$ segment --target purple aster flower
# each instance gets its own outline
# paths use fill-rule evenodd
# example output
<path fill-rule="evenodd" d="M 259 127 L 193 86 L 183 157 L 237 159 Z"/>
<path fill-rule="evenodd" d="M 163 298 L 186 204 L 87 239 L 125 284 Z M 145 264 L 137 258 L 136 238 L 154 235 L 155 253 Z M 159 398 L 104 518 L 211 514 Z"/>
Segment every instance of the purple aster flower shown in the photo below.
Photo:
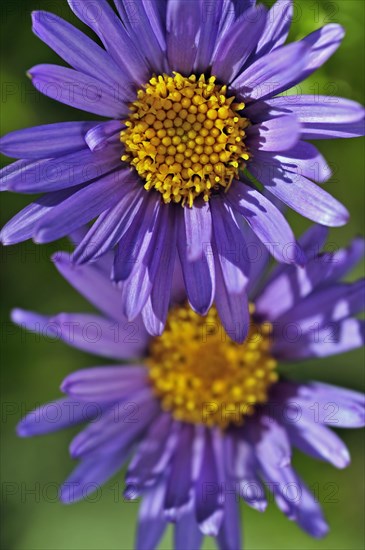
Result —
<path fill-rule="evenodd" d="M 95 221 L 74 252 L 73 261 L 79 264 L 95 261 L 110 249 L 116 251 L 111 275 L 116 282 L 125 281 L 121 312 L 130 320 L 136 319 L 149 301 L 158 322 L 158 335 L 165 324 L 176 254 L 180 259 L 189 303 L 198 314 L 205 315 L 212 305 L 216 288 L 233 304 L 239 301 L 237 324 L 248 314 L 246 290 L 250 268 L 242 225 L 248 224 L 264 244 L 278 244 L 271 251 L 279 262 L 303 264 L 305 259 L 286 220 L 275 204 L 278 199 L 313 221 L 328 226 L 341 226 L 349 217 L 345 208 L 314 182 L 324 183 L 331 175 L 323 156 L 306 140 L 363 135 L 363 107 L 347 99 L 316 96 L 279 96 L 313 73 L 335 52 L 345 33 L 340 25 L 329 24 L 296 43 L 286 45 L 293 9 L 291 0 L 280 1 L 269 11 L 252 0 L 114 1 L 116 12 L 106 0 L 68 0 L 69 6 L 79 19 L 95 32 L 103 47 L 59 17 L 42 11 L 33 13 L 34 32 L 71 66 L 37 65 L 28 72 L 35 87 L 46 96 L 104 118 L 90 122 L 72 122 L 42 126 L 14 132 L 1 139 L 1 151 L 8 156 L 21 159 L 3 170 L 1 189 L 25 193 L 45 193 L 17 215 L 2 229 L 1 240 L 7 245 L 33 238 L 38 244 L 53 241 L 90 222 Z M 265 192 L 259 191 L 254 180 L 262 182 Z"/>
<path fill-rule="evenodd" d="M 248 338 L 241 346 L 225 335 L 214 307 L 204 319 L 181 302 L 181 287 L 177 281 L 165 331 L 161 337 L 149 338 L 139 317 L 132 325 L 122 316 L 117 305 L 118 291 L 110 282 L 106 264 L 74 266 L 65 252 L 56 256 L 55 263 L 62 275 L 101 311 L 102 315 L 64 314 L 48 317 L 20 310 L 13 311 L 13 320 L 28 329 L 63 339 L 71 345 L 104 357 L 128 361 L 128 366 L 105 366 L 74 372 L 66 378 L 61 388 L 66 397 L 30 412 L 18 425 L 18 434 L 25 437 L 49 433 L 84 421 L 88 424 L 70 443 L 70 456 L 81 461 L 60 490 L 61 501 L 68 503 L 81 499 L 105 482 L 132 456 L 127 470 L 125 496 L 130 499 L 142 496 L 136 546 L 139 550 L 156 548 L 168 522 L 175 522 L 175 545 L 177 549 L 200 548 L 204 534 L 216 537 L 220 548 L 236 550 L 241 549 L 238 498 L 262 512 L 267 506 L 264 485 L 273 493 L 278 507 L 310 535 L 321 538 L 328 529 L 319 504 L 291 465 L 291 454 L 294 447 L 315 458 L 326 461 L 338 468 L 347 467 L 350 459 L 346 446 L 331 428 L 356 428 L 365 425 L 364 397 L 360 393 L 318 382 L 297 383 L 279 376 L 278 362 L 328 356 L 356 348 L 364 342 L 364 321 L 355 317 L 364 307 L 363 282 L 345 283 L 339 281 L 363 255 L 365 242 L 356 238 L 348 248 L 318 255 L 312 251 L 324 241 L 326 230 L 315 226 L 300 241 L 310 259 L 305 269 L 286 265 L 277 266 L 263 283 L 260 291 L 251 290 L 251 320 Z"/>

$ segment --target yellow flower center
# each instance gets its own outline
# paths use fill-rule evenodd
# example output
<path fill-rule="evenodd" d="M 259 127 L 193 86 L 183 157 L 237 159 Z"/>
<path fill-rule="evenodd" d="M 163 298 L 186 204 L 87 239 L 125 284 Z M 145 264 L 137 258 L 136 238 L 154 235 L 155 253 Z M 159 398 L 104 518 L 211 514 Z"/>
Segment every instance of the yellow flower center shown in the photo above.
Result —
<path fill-rule="evenodd" d="M 278 375 L 275 371 L 277 363 L 270 353 L 270 337 L 272 326 L 268 323 L 258 325 L 251 320 L 249 334 L 244 344 L 238 344 L 227 336 L 220 322 L 216 309 L 212 308 L 206 317 L 201 317 L 186 306 L 180 306 L 170 312 L 166 328 L 162 336 L 154 339 L 151 344 L 148 362 L 150 380 L 154 393 L 160 400 L 163 409 L 171 412 L 175 419 L 187 422 L 219 427 L 224 430 L 230 424 L 241 425 L 245 415 L 253 414 L 255 405 L 266 403 L 269 387 L 278 380 Z"/>
<path fill-rule="evenodd" d="M 120 138 L 126 149 L 122 160 L 131 164 L 145 182 L 145 190 L 155 189 L 160 192 L 165 203 L 175 202 L 191 207 L 195 198 L 201 196 L 207 202 L 212 192 L 223 188 L 227 190 L 250 156 L 244 143 L 245 130 L 250 124 L 248 119 L 242 117 L 237 113 L 246 105 L 234 103 L 234 97 L 227 97 L 227 87 L 218 85 L 214 76 L 207 79 L 203 74 L 198 80 L 194 74 L 188 78 L 174 72 L 174 76 L 165 75 L 152 78 L 144 88 L 138 91 L 138 99 L 130 106 L 131 114 L 128 120 L 124 122 L 126 128 L 120 133 Z"/>

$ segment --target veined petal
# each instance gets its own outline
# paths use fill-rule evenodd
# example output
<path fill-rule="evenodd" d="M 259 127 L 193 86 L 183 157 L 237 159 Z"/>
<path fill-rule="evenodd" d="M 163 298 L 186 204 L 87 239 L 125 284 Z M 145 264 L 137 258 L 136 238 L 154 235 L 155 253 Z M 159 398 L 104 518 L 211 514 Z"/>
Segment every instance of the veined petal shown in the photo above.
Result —
<path fill-rule="evenodd" d="M 279 262 L 303 264 L 305 260 L 305 255 L 296 241 L 295 237 L 288 223 L 282 213 L 263 195 L 257 190 L 249 186 L 243 182 L 234 181 L 227 195 L 227 200 L 231 203 L 232 207 L 242 214 L 253 231 L 264 244 L 269 247 L 273 255 Z"/>
<path fill-rule="evenodd" d="M 133 488 L 133 492 L 137 497 L 140 492 L 153 485 L 166 470 L 170 461 L 172 455 L 176 450 L 177 443 L 180 435 L 180 424 L 174 421 L 170 413 L 161 413 L 156 419 L 149 429 L 143 440 L 140 444 L 128 468 L 126 475 L 126 492 L 128 495 L 128 487 Z"/>
<path fill-rule="evenodd" d="M 122 197 L 124 193 L 123 187 L 118 185 L 121 177 L 120 172 L 114 172 L 95 181 L 84 188 L 76 192 L 54 208 L 41 219 L 36 228 L 35 240 L 39 243 L 43 243 L 50 242 L 66 235 L 81 226 L 87 223 L 107 209 L 114 205 Z"/>
<path fill-rule="evenodd" d="M 267 190 L 279 199 L 302 215 L 318 223 L 331 227 L 338 227 L 346 224 L 349 218 L 349 214 L 345 207 L 325 191 L 303 176 L 286 171 L 273 163 L 264 165 L 255 161 L 250 164 L 250 170 L 253 175 L 264 184 Z"/>
<path fill-rule="evenodd" d="M 63 503 L 68 504 L 76 502 L 85 498 L 96 490 L 116 473 L 122 466 L 124 462 L 128 457 L 128 451 L 124 449 L 124 452 L 117 453 L 107 456 L 100 457 L 96 456 L 91 456 L 81 462 L 61 487 L 60 492 L 60 498 Z"/>
<path fill-rule="evenodd" d="M 164 507 L 165 517 L 170 521 L 176 521 L 181 518 L 191 498 L 191 493 L 193 485 L 192 476 L 193 471 L 192 466 L 192 447 L 194 439 L 194 428 L 191 424 L 184 423 L 181 428 L 177 444 L 171 462 L 170 471 L 167 480 L 167 486 Z"/>
<path fill-rule="evenodd" d="M 330 167 L 316 147 L 309 143 L 300 140 L 294 147 L 287 151 L 273 155 L 264 151 L 259 151 L 255 153 L 255 160 L 262 163 L 263 165 L 270 164 L 276 164 L 278 168 L 283 167 L 284 170 L 300 175 L 319 183 L 323 183 L 330 179 L 332 172 Z"/>
<path fill-rule="evenodd" d="M 161 335 L 165 325 L 168 312 L 168 308 L 172 298 L 173 286 L 173 277 L 176 261 L 176 256 L 177 250 L 176 246 L 177 226 L 176 221 L 174 218 L 174 213 L 169 209 L 166 222 L 167 226 L 165 234 L 165 240 L 162 246 L 162 253 L 159 261 L 151 294 L 149 299 L 142 312 L 144 322 L 149 333 L 155 336 Z"/>
<path fill-rule="evenodd" d="M 98 0 L 97 4 L 89 4 L 87 0 L 68 0 L 69 6 L 78 18 L 91 28 L 99 37 L 106 49 L 115 61 L 122 69 L 128 73 L 134 83 L 140 85 L 144 84 L 149 79 L 149 71 L 147 63 L 139 49 L 138 42 L 132 39 L 122 23 L 106 0 Z"/>
<path fill-rule="evenodd" d="M 101 81 L 108 85 L 115 86 L 119 86 L 123 89 L 129 88 L 128 76 L 122 72 L 120 68 L 113 60 L 104 49 L 99 46 L 91 39 L 72 25 L 56 15 L 52 13 L 44 11 L 36 11 L 32 13 L 33 31 L 39 38 L 49 46 L 63 59 L 76 70 L 91 76 L 97 80 Z"/>
<path fill-rule="evenodd" d="M 127 319 L 123 316 L 120 291 L 111 282 L 109 277 L 101 270 L 97 264 L 81 265 L 75 265 L 68 254 L 63 252 L 57 252 L 52 259 L 58 270 L 67 281 L 82 295 L 91 303 L 107 316 L 122 323 L 127 323 Z M 139 322 L 138 332 L 141 338 L 145 334 L 147 344 L 147 335 L 144 330 L 143 324 Z"/>
<path fill-rule="evenodd" d="M 156 3 L 149 0 L 142 0 L 138 2 L 125 2 L 125 0 L 114 0 L 117 9 L 122 21 L 128 32 L 133 44 L 137 43 L 138 50 L 142 57 L 147 60 L 149 66 L 152 72 L 162 73 L 165 69 L 164 60 L 164 54 L 166 51 L 166 45 L 165 36 L 161 28 L 160 19 L 156 11 Z"/>
<path fill-rule="evenodd" d="M 166 487 L 166 481 L 162 478 L 157 485 L 145 492 L 139 511 L 139 517 L 138 521 L 136 547 L 139 550 L 155 550 L 157 547 L 167 525 L 167 521 L 164 517 L 163 510 L 163 505 L 165 497 Z"/>
<path fill-rule="evenodd" d="M 347 467 L 350 462 L 350 457 L 348 449 L 339 437 L 332 431 L 326 427 L 318 423 L 301 418 L 299 422 L 290 424 L 286 427 L 292 444 L 308 455 L 318 459 L 324 460 L 330 463 L 334 466 L 341 469 Z"/>
<path fill-rule="evenodd" d="M 12 312 L 12 321 L 31 332 L 39 333 L 56 341 L 63 341 L 73 347 L 96 355 L 114 359 L 134 359 L 145 354 L 146 340 L 138 334 L 139 324 L 128 324 L 115 323 L 98 315 L 86 314 L 70 314 L 62 313 L 55 316 L 45 316 L 15 308 Z"/>
<path fill-rule="evenodd" d="M 301 128 L 298 119 L 294 116 L 285 116 L 271 119 L 249 127 L 246 132 L 247 136 L 247 144 L 249 149 L 262 151 L 273 152 L 286 151 L 291 149 L 296 145 L 300 138 Z"/>
<path fill-rule="evenodd" d="M 5 155 L 13 158 L 32 159 L 53 158 L 73 153 L 85 147 L 85 137 L 88 131 L 99 123 L 97 122 L 62 122 L 18 130 L 10 133 L 0 138 L 0 151 Z"/>
<path fill-rule="evenodd" d="M 195 487 L 195 494 L 196 516 L 200 529 L 205 536 L 217 536 L 221 526 L 224 514 L 223 509 L 223 497 L 221 490 L 218 461 L 222 457 L 218 457 L 213 444 L 213 436 L 210 431 L 206 431 L 204 441 L 203 456 L 198 476 Z"/>
<path fill-rule="evenodd" d="M 261 38 L 258 44 L 255 54 L 254 59 L 261 57 L 266 54 L 284 44 L 288 36 L 293 15 L 293 4 L 292 0 L 278 0 L 271 8 L 267 16 L 265 29 L 261 34 Z"/>
<path fill-rule="evenodd" d="M 11 191 L 30 194 L 57 191 L 70 187 L 74 187 L 99 177 L 121 166 L 118 148 L 113 146 L 99 153 L 94 153 L 87 148 L 52 159 L 36 160 L 32 162 L 26 161 L 19 161 L 11 166 L 9 170 L 5 169 L 5 173 L 1 179 L 1 185 Z"/>
<path fill-rule="evenodd" d="M 223 9 L 223 0 L 215 0 L 213 4 L 208 0 L 198 0 L 200 7 L 200 31 L 197 55 L 194 68 L 196 72 L 201 72 L 202 74 L 211 63 L 212 57 L 214 51 Z"/>
<path fill-rule="evenodd" d="M 245 11 L 242 16 L 229 26 L 224 34 L 220 37 L 214 57 L 212 68 L 212 73 L 219 79 L 224 82 L 230 83 L 239 73 L 252 52 L 255 48 L 259 40 L 266 23 L 266 16 L 267 10 L 263 5 L 256 8 L 252 8 Z"/>
<path fill-rule="evenodd" d="M 147 386 L 148 381 L 146 367 L 132 364 L 132 366 L 109 366 L 95 367 L 74 372 L 67 376 L 64 380 L 60 389 L 70 397 L 87 402 L 97 403 L 101 405 L 109 405 L 138 392 Z"/>
<path fill-rule="evenodd" d="M 170 65 L 177 71 L 187 74 L 191 74 L 197 53 L 200 13 L 200 6 L 198 1 L 194 2 L 187 0 L 178 0 L 173 2 L 168 2 L 167 7 L 167 17 L 166 21 L 167 31 L 167 52 Z"/>
<path fill-rule="evenodd" d="M 273 347 L 273 353 L 284 360 L 305 359 L 315 357 L 325 357 L 340 354 L 363 346 L 365 342 L 365 323 L 364 319 L 348 318 L 338 322 L 329 323 L 321 328 L 314 326 L 312 330 L 300 335 L 300 339 L 295 342 L 289 342 L 287 337 L 284 339 L 276 341 Z"/>
<path fill-rule="evenodd" d="M 215 255 L 221 266 L 222 274 L 228 292 L 239 293 L 247 288 L 249 277 L 249 264 L 248 260 L 245 256 L 245 242 L 241 230 L 237 223 L 231 208 L 225 204 L 221 197 L 217 197 L 211 201 L 215 246 Z"/>
<path fill-rule="evenodd" d="M 36 89 L 45 95 L 60 102 L 80 110 L 107 117 L 121 119 L 129 115 L 129 110 L 127 104 L 128 98 L 119 87 L 114 89 L 98 80 L 81 72 L 75 70 L 60 66 L 48 64 L 34 66 L 28 73 Z"/>
<path fill-rule="evenodd" d="M 116 120 L 114 120 L 101 123 L 99 123 L 91 128 L 85 135 L 85 140 L 91 151 L 98 151 L 105 148 L 109 143 L 114 142 L 116 137 L 118 139 L 120 132 L 124 127 L 120 121 Z"/>
<path fill-rule="evenodd" d="M 215 289 L 214 262 L 210 241 L 203 243 L 203 248 L 201 257 L 197 260 L 193 261 L 189 260 L 188 251 L 189 251 L 184 216 L 184 212 L 178 212 L 180 217 L 176 219 L 179 224 L 177 238 L 177 243 L 186 289 L 190 304 L 195 311 L 201 315 L 205 315 L 210 308 L 214 299 Z M 211 234 L 212 220 L 210 211 L 208 211 L 205 222 L 206 226 L 205 236 Z"/>
<path fill-rule="evenodd" d="M 28 437 L 50 433 L 81 423 L 92 421 L 100 414 L 102 409 L 98 406 L 90 407 L 72 398 L 67 397 L 46 404 L 41 406 L 27 414 L 17 425 L 17 434 L 21 437 Z"/>
<path fill-rule="evenodd" d="M 295 78 L 300 78 L 303 70 L 306 65 L 306 61 L 308 54 L 308 46 L 303 43 L 292 43 L 281 47 L 269 53 L 256 61 L 246 69 L 234 80 L 232 85 L 237 94 L 247 103 L 271 97 L 287 89 L 291 81 Z"/>
<path fill-rule="evenodd" d="M 75 189 L 73 187 L 72 190 L 65 190 L 49 193 L 39 198 L 33 203 L 27 206 L 12 218 L 1 230 L 0 236 L 2 244 L 9 245 L 25 241 L 33 237 L 35 233 L 35 229 L 37 225 L 42 219 L 48 213 L 55 207 L 60 204 L 74 193 Z"/>
<path fill-rule="evenodd" d="M 339 47 L 344 37 L 345 33 L 343 27 L 337 24 L 328 24 L 305 37 L 301 42 L 307 46 L 309 55 L 306 58 L 306 63 L 303 72 L 296 78 L 294 77 L 291 83 L 287 86 L 287 90 L 299 82 L 306 79 L 316 70 L 322 66 L 333 54 Z"/>
<path fill-rule="evenodd" d="M 197 524 L 193 507 L 191 506 L 187 511 L 183 513 L 180 519 L 176 523 L 174 532 L 175 536 L 174 535 L 175 550 L 186 550 L 187 548 L 196 550 L 200 550 L 203 542 L 203 535 Z"/>

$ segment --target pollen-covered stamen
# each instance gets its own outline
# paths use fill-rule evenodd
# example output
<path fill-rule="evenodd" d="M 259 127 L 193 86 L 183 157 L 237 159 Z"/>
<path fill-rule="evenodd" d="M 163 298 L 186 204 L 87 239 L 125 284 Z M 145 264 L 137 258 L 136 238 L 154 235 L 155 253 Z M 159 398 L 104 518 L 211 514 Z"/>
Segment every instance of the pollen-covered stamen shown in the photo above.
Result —
<path fill-rule="evenodd" d="M 266 402 L 269 387 L 279 379 L 275 369 L 277 364 L 270 352 L 271 343 L 270 338 L 272 326 L 268 323 L 257 325 L 252 320 L 247 340 L 242 344 L 237 344 L 226 335 L 220 322 L 216 309 L 212 308 L 206 317 L 199 316 L 187 306 L 174 308 L 170 313 L 165 331 L 162 336 L 153 340 L 150 349 L 150 356 L 147 363 L 150 369 L 149 374 L 154 393 L 160 400 L 163 409 L 171 412 L 174 418 L 182 421 L 226 428 L 229 424 L 241 425 L 244 421 L 244 416 L 253 414 L 256 405 Z"/>
<path fill-rule="evenodd" d="M 132 113 L 128 120 L 124 122 L 127 128 L 121 132 L 120 140 L 126 146 L 122 160 L 131 164 L 145 182 L 145 190 L 155 189 L 160 192 L 165 203 L 175 202 L 192 207 L 195 197 L 202 196 L 207 202 L 212 192 L 221 188 L 228 189 L 234 178 L 238 177 L 238 172 L 250 157 L 244 142 L 249 121 L 238 114 L 246 105 L 234 103 L 234 97 L 227 97 L 227 87 L 217 85 L 215 77 L 206 78 L 203 74 L 199 79 L 194 75 L 187 78 L 175 72 L 173 76 L 164 75 L 152 78 L 144 89 L 138 91 L 138 98 L 130 107 Z"/>

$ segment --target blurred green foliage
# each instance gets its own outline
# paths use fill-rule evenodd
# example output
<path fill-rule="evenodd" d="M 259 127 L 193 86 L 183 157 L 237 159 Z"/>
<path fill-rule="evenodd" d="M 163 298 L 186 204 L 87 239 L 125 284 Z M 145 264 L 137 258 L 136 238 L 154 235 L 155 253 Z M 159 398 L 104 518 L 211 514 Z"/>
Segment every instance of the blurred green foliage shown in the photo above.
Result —
<path fill-rule="evenodd" d="M 16 306 L 48 313 L 63 311 L 86 311 L 89 307 L 57 274 L 49 258 L 51 253 L 69 244 L 63 242 L 41 247 L 28 243 L 1 250 L 2 294 L 2 340 L 3 358 L 1 376 L 2 406 L 2 453 L 3 523 L 1 549 L 10 550 L 132 549 L 138 503 L 124 503 L 122 498 L 123 478 L 122 472 L 106 485 L 96 502 L 85 502 L 72 506 L 63 506 L 56 501 L 56 485 L 61 483 L 74 465 L 68 455 L 68 446 L 73 430 L 37 439 L 21 440 L 16 437 L 14 427 L 21 416 L 36 405 L 59 396 L 58 387 L 64 376 L 71 371 L 89 365 L 97 365 L 99 360 L 58 343 L 52 343 L 30 334 L 26 335 L 9 323 L 9 311 Z M 318 493 L 331 527 L 331 534 L 323 541 L 312 540 L 291 523 L 271 504 L 267 512 L 261 515 L 245 506 L 242 512 L 245 549 L 314 549 L 343 550 L 364 548 L 364 503 L 362 490 L 364 478 L 364 440 L 362 434 L 354 431 L 341 434 L 348 445 L 352 455 L 352 466 L 344 471 L 337 471 L 329 466 L 301 456 L 295 456 L 295 462 L 302 476 Z M 59 58 L 31 33 L 30 11 L 34 9 L 45 9 L 55 12 L 80 26 L 63 0 L 10 0 L 2 2 L 1 133 L 28 126 L 54 122 L 91 118 L 84 114 L 35 93 L 25 73 L 33 64 L 59 62 Z M 302 93 L 330 93 L 362 101 L 364 86 L 364 2 L 360 0 L 295 0 L 296 15 L 290 39 L 297 39 L 327 23 L 339 22 L 346 28 L 346 37 L 341 48 L 325 66 L 302 85 Z M 334 169 L 334 178 L 325 186 L 351 211 L 351 220 L 346 227 L 331 231 L 331 241 L 341 246 L 357 233 L 364 233 L 364 151 L 362 140 L 319 142 L 318 146 Z M 364 386 L 364 355 L 359 351 L 339 357 L 288 366 L 284 369 L 294 378 L 305 380 L 313 378 L 358 389 Z M 29 197 L 11 194 L 2 197 L 2 224 L 29 201 Z M 309 224 L 294 213 L 289 213 L 290 221 L 299 235 Z M 162 549 L 172 549 L 171 530 L 163 540 Z M 214 548 L 213 541 L 207 540 L 204 548 Z M 355 276 L 362 274 L 359 267 Z"/>

